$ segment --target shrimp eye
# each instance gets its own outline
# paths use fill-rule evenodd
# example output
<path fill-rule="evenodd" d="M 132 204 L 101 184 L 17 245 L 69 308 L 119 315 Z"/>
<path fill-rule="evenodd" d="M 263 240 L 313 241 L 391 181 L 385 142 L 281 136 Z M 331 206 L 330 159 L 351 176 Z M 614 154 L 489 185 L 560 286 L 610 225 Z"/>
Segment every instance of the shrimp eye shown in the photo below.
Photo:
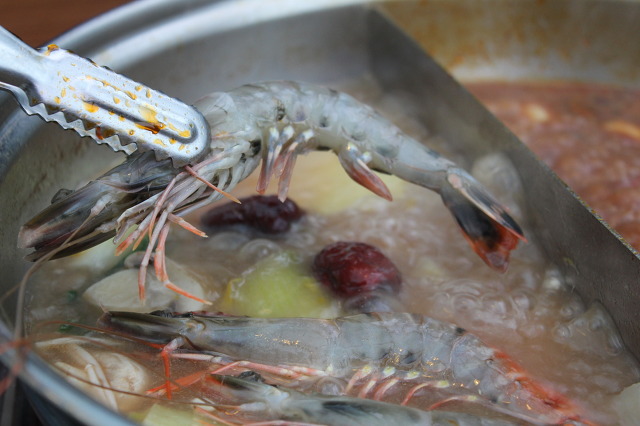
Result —
<path fill-rule="evenodd" d="M 285 115 L 286 115 L 284 106 L 280 105 L 278 105 L 276 109 L 276 121 L 280 121 L 284 119 Z"/>
<path fill-rule="evenodd" d="M 252 156 L 253 156 L 257 155 L 260 151 L 262 146 L 262 141 L 259 139 L 254 140 L 250 141 L 250 144 Z"/>

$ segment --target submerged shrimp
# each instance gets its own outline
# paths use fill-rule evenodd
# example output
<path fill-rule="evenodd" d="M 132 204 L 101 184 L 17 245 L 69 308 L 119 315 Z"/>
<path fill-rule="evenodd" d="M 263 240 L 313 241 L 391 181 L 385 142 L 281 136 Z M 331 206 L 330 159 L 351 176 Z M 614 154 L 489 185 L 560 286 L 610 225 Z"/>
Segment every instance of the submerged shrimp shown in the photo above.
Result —
<path fill-rule="evenodd" d="M 147 388 L 156 378 L 156 372 L 144 361 L 149 355 L 150 344 L 127 349 L 126 341 L 113 339 L 106 330 L 96 329 L 79 324 L 68 324 L 73 327 L 87 328 L 93 332 L 86 335 L 69 336 L 52 333 L 45 339 L 32 342 L 35 349 L 51 362 L 52 366 L 83 391 L 114 410 L 140 412 L 140 405 L 145 402 L 153 404 L 143 422 L 152 424 L 158 414 L 151 414 L 155 406 L 172 407 L 178 407 L 184 418 L 174 415 L 173 422 L 180 420 L 209 424 L 212 418 L 216 424 L 232 425 L 249 424 L 295 424 L 304 425 L 319 424 L 352 426 L 359 425 L 390 425 L 505 426 L 514 425 L 511 421 L 441 410 L 427 411 L 392 403 L 341 395 L 302 391 L 281 384 L 250 369 L 240 368 L 234 376 L 222 357 L 215 357 L 212 372 L 204 374 L 196 387 L 181 386 L 178 380 L 174 384 L 181 392 L 176 399 L 165 397 Z M 224 376 L 214 371 L 225 371 Z"/>
<path fill-rule="evenodd" d="M 36 249 L 27 257 L 33 261 L 48 255 L 58 257 L 78 252 L 114 236 L 120 252 L 149 234 L 150 242 L 140 269 L 140 294 L 143 299 L 146 269 L 155 249 L 154 264 L 158 278 L 171 288 L 164 262 L 164 248 L 171 221 L 200 235 L 204 235 L 181 218 L 185 213 L 221 198 L 263 162 L 256 191 L 263 193 L 274 175 L 279 177 L 279 198 L 285 200 L 297 155 L 313 150 L 333 150 L 350 177 L 383 198 L 391 200 L 391 194 L 383 182 L 372 170 L 395 175 L 405 180 L 438 192 L 456 220 L 475 252 L 491 267 L 500 271 L 506 270 L 510 251 L 515 248 L 519 240 L 526 241 L 520 228 L 504 209 L 473 177 L 450 161 L 403 133 L 389 121 L 348 95 L 314 85 L 291 82 L 269 82 L 242 86 L 228 92 L 212 93 L 195 104 L 211 125 L 212 137 L 208 154 L 200 163 L 175 170 L 169 160 L 158 162 L 148 153 L 131 155 L 125 162 L 78 190 L 61 192 L 46 209 L 25 224 L 19 232 L 19 247 Z M 138 224 L 133 233 L 125 237 L 127 230 Z"/>
<path fill-rule="evenodd" d="M 399 424 L 404 425 L 421 425 L 478 426 L 490 424 L 496 426 L 511 424 L 507 422 L 494 422 L 460 413 L 437 411 L 430 412 L 383 402 L 345 396 L 314 394 L 308 395 L 286 387 L 269 385 L 256 373 L 249 371 L 236 377 L 213 374 L 208 377 L 207 386 L 221 395 L 240 402 L 237 407 L 236 416 L 244 411 L 250 414 L 259 414 L 262 421 L 266 418 L 309 423 L 351 426 L 367 426 Z"/>
<path fill-rule="evenodd" d="M 426 407 L 436 409 L 453 404 L 482 407 L 495 414 L 504 415 L 538 424 L 559 424 L 584 422 L 578 414 L 578 409 L 566 398 L 547 389 L 530 377 L 507 355 L 484 344 L 475 336 L 456 326 L 421 315 L 388 313 L 363 314 L 328 320 L 305 318 L 274 318 L 266 319 L 202 315 L 192 313 L 175 316 L 164 312 L 149 314 L 119 312 L 106 312 L 99 322 L 102 327 L 175 348 L 185 345 L 200 351 L 210 351 L 245 362 L 249 367 L 274 366 L 347 380 L 348 384 L 344 392 L 349 393 L 359 387 L 359 397 L 383 398 L 394 386 L 409 385 L 402 404 L 410 403 L 422 394 L 434 393 L 439 398 Z"/>

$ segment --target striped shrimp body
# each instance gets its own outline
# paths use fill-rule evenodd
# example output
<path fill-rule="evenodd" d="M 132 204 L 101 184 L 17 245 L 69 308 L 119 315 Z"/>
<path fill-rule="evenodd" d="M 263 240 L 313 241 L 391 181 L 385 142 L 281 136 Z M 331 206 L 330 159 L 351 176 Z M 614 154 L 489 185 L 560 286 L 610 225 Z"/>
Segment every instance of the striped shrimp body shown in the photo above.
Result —
<path fill-rule="evenodd" d="M 405 134 L 370 108 L 345 94 L 313 85 L 290 82 L 270 82 L 243 86 L 230 91 L 208 95 L 195 104 L 211 125 L 212 135 L 209 151 L 200 163 L 175 170 L 168 161 L 157 162 L 150 153 L 135 153 L 122 164 L 78 190 L 60 192 L 50 205 L 23 226 L 18 236 L 18 246 L 35 249 L 27 259 L 36 260 L 65 256 L 85 249 L 114 236 L 119 252 L 140 242 L 143 236 L 150 235 L 150 241 L 140 269 L 140 296 L 144 299 L 144 278 L 152 253 L 157 277 L 171 288 L 164 262 L 164 247 L 171 223 L 176 223 L 202 236 L 206 235 L 180 218 L 190 211 L 222 198 L 263 161 L 257 191 L 263 193 L 274 176 L 279 177 L 279 197 L 285 199 L 297 155 L 312 150 L 333 150 L 347 173 L 356 181 L 388 200 L 392 196 L 382 181 L 372 170 L 388 173 L 440 193 L 445 204 L 451 211 L 472 247 L 489 266 L 500 271 L 506 270 L 510 251 L 524 238 L 521 229 L 493 197 L 466 172 Z M 126 237 L 126 231 L 135 225 L 137 229 Z"/>
<path fill-rule="evenodd" d="M 106 312 L 99 322 L 102 327 L 158 343 L 171 343 L 172 347 L 187 346 L 197 350 L 215 352 L 237 360 L 245 360 L 256 364 L 306 368 L 349 381 L 346 393 L 357 386 L 362 387 L 358 395 L 381 399 L 394 385 L 410 385 L 404 404 L 421 393 L 436 392 L 441 396 L 438 402 L 431 405 L 432 409 L 457 403 L 483 407 L 489 411 L 540 424 L 562 424 L 580 419 L 572 403 L 533 380 L 514 362 L 504 354 L 482 343 L 477 337 L 454 325 L 420 315 L 391 313 L 362 314 L 327 320 L 307 318 L 271 318 L 267 319 L 189 314 L 176 316 L 165 313 L 147 314 L 119 312 Z"/>

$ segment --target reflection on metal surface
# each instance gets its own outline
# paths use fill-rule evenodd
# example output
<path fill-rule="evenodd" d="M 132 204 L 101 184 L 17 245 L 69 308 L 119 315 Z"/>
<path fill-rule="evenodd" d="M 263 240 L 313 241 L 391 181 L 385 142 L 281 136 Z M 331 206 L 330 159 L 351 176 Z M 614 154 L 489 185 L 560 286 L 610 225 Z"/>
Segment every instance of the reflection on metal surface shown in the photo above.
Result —
<path fill-rule="evenodd" d="M 432 0 L 411 2 L 390 2 L 384 5 L 384 10 L 425 49 L 458 78 L 465 80 L 498 79 L 518 80 L 527 79 L 565 79 L 624 84 L 640 87 L 640 47 L 632 35 L 637 32 L 637 23 L 640 18 L 640 1 L 585 1 L 563 0 L 546 1 L 530 0 L 513 1 L 491 0 Z"/>

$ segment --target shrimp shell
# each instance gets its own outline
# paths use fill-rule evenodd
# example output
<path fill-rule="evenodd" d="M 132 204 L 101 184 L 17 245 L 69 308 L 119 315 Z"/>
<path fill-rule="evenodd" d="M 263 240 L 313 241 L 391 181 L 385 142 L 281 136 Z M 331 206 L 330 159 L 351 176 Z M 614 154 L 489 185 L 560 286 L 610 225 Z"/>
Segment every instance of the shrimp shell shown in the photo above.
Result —
<path fill-rule="evenodd" d="M 323 371 L 327 375 L 352 380 L 369 378 L 374 386 L 382 382 L 378 396 L 383 395 L 389 387 L 401 382 L 415 384 L 407 398 L 407 402 L 419 389 L 437 387 L 448 395 L 440 405 L 452 402 L 466 402 L 481 405 L 491 410 L 535 423 L 562 424 L 571 421 L 582 422 L 573 403 L 528 376 L 522 368 L 505 354 L 486 345 L 477 337 L 458 326 L 421 315 L 404 313 L 375 313 L 354 315 L 329 320 L 309 318 L 255 318 L 205 315 L 190 313 L 179 315 L 163 312 L 148 314 L 121 312 L 106 312 L 98 322 L 102 327 L 159 343 L 172 342 L 172 346 L 185 345 L 199 351 L 211 351 L 236 359 L 267 365 L 291 366 Z M 390 386 L 383 383 L 390 380 L 394 381 Z"/>
<path fill-rule="evenodd" d="M 351 397 L 316 394 L 307 395 L 286 387 L 266 384 L 257 373 L 249 371 L 238 376 L 225 376 L 213 374 L 209 376 L 205 388 L 213 389 L 218 393 L 241 402 L 240 409 L 251 406 L 253 412 L 256 408 L 256 403 L 264 405 L 264 410 L 258 410 L 262 421 L 264 416 L 291 421 L 301 421 L 311 423 L 347 426 L 385 426 L 395 424 L 401 425 L 442 426 L 509 426 L 512 422 L 490 420 L 461 413 L 438 411 L 424 411 L 409 407 L 377 401 Z"/>

